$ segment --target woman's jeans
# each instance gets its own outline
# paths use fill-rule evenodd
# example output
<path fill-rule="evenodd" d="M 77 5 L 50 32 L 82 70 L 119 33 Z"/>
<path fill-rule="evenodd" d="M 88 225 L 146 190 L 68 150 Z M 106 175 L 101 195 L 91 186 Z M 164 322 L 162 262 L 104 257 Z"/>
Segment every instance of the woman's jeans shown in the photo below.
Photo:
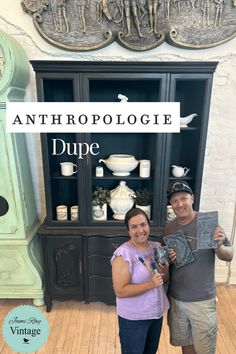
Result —
<path fill-rule="evenodd" d="M 119 333 L 120 337 L 121 347 L 122 354 L 156 354 L 158 347 L 162 326 L 163 317 L 159 319 L 143 320 L 128 320 L 118 316 L 119 328 Z"/>

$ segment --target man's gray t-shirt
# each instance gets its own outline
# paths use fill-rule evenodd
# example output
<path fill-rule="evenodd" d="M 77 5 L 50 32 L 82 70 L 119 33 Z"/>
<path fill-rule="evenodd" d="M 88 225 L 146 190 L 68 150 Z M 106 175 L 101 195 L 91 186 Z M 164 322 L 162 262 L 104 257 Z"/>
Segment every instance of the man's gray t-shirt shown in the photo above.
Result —
<path fill-rule="evenodd" d="M 203 249 L 197 250 L 197 224 L 198 212 L 191 223 L 186 225 L 182 225 L 178 224 L 177 219 L 174 220 L 167 225 L 165 231 L 165 235 L 172 233 L 178 230 L 182 230 L 194 255 L 195 261 L 177 269 L 174 265 L 170 265 L 170 277 L 168 294 L 174 298 L 180 301 L 188 302 L 201 301 L 213 298 L 216 294 L 215 283 L 215 253 L 214 249 Z"/>

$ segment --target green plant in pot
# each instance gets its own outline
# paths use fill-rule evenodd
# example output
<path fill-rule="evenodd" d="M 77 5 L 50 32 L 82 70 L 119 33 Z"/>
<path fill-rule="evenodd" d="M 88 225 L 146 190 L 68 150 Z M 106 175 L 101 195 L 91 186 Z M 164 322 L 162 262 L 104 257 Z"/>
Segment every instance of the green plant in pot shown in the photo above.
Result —
<path fill-rule="evenodd" d="M 110 200 L 110 192 L 107 188 L 97 187 L 96 188 L 92 194 L 93 217 L 94 220 L 106 220 L 107 218 L 107 204 Z"/>
<path fill-rule="evenodd" d="M 151 214 L 151 210 L 152 192 L 147 188 L 142 188 L 135 190 L 135 194 L 133 197 L 135 201 L 136 207 L 141 209 L 145 211 L 150 219 Z"/>

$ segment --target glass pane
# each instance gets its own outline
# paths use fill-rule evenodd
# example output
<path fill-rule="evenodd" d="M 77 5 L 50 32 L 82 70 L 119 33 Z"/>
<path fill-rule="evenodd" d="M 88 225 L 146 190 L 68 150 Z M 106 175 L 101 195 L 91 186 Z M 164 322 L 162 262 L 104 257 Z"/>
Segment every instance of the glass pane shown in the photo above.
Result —
<path fill-rule="evenodd" d="M 193 127 L 200 127 L 201 123 L 201 117 L 203 113 L 205 96 L 206 80 L 177 80 L 176 85 L 176 90 L 175 101 L 180 103 L 181 117 L 185 117 L 193 113 L 197 113 L 198 117 L 193 119 L 190 126 Z"/>
<path fill-rule="evenodd" d="M 51 188 L 52 212 L 53 220 L 58 220 L 56 208 L 60 205 L 65 205 L 67 209 L 67 217 L 65 219 L 71 220 L 72 214 L 71 207 L 79 205 L 78 183 L 82 183 L 79 172 L 78 165 L 78 160 L 75 155 L 72 155 L 73 151 L 73 147 L 75 144 L 76 135 L 72 133 L 66 133 L 54 134 L 48 133 L 47 137 L 49 162 L 49 169 Z"/>
<path fill-rule="evenodd" d="M 51 186 L 52 196 L 51 194 L 52 202 L 52 210 L 53 220 L 57 220 L 57 212 L 56 208 L 61 205 L 66 206 L 67 214 L 67 218 L 64 219 L 71 220 L 71 213 L 72 215 L 71 207 L 73 206 L 77 206 L 79 203 L 77 189 L 77 181 L 76 179 L 64 178 L 59 178 L 57 179 L 52 179 L 51 182 Z"/>
<path fill-rule="evenodd" d="M 106 188 L 110 191 L 119 186 L 121 181 L 125 181 L 127 187 L 132 189 L 136 194 L 139 189 L 148 189 L 151 195 L 151 205 L 154 199 L 155 188 L 154 179 L 155 181 L 156 166 L 159 172 L 161 167 L 158 168 L 160 161 L 156 161 L 157 147 L 157 135 L 152 133 L 144 134 L 134 134 L 130 133 L 124 134 L 118 134 L 115 133 L 111 134 L 92 134 L 91 137 L 92 141 L 98 143 L 100 147 L 99 155 L 93 157 L 91 162 L 92 186 L 93 192 L 98 187 Z M 114 155 L 115 154 L 132 155 L 137 163 L 137 167 L 132 170 L 128 171 L 127 175 L 123 176 L 119 176 L 117 171 L 109 167 L 107 161 L 110 155 Z M 140 170 L 139 161 L 141 160 L 149 160 L 151 167 L 149 176 L 145 178 L 140 177 Z M 102 166 L 104 171 L 104 176 L 100 177 L 96 177 L 96 167 Z M 114 220 L 114 211 L 108 206 L 107 212 L 108 220 Z M 101 158 L 105 161 L 98 162 Z M 115 171 L 115 175 L 112 173 Z M 117 165 L 115 167 L 116 170 Z"/>
<path fill-rule="evenodd" d="M 70 79 L 44 79 L 43 81 L 44 93 L 44 101 L 47 102 L 72 102 L 73 100 L 73 81 Z"/>
<path fill-rule="evenodd" d="M 117 102 L 121 101 L 117 97 L 120 93 L 128 97 L 129 102 L 145 102 L 160 101 L 160 80 L 141 80 L 136 79 L 122 80 L 113 79 L 111 80 L 89 80 L 90 97 L 90 101 L 99 102 Z"/>

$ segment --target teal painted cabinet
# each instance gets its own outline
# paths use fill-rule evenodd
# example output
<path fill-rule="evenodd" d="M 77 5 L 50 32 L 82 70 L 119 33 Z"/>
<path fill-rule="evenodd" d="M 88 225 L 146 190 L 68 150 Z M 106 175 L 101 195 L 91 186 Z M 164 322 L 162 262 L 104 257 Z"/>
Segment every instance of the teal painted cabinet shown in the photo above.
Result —
<path fill-rule="evenodd" d="M 0 68 L 0 289 L 0 298 L 32 298 L 35 305 L 39 306 L 43 304 L 42 274 L 40 258 L 40 252 L 37 234 L 38 224 L 37 213 L 35 204 L 32 180 L 25 138 L 25 135 L 20 133 L 15 134 L 6 133 L 6 103 L 12 101 L 23 101 L 26 87 L 29 77 L 29 64 L 23 50 L 15 40 L 4 32 L 0 32 Z"/>

